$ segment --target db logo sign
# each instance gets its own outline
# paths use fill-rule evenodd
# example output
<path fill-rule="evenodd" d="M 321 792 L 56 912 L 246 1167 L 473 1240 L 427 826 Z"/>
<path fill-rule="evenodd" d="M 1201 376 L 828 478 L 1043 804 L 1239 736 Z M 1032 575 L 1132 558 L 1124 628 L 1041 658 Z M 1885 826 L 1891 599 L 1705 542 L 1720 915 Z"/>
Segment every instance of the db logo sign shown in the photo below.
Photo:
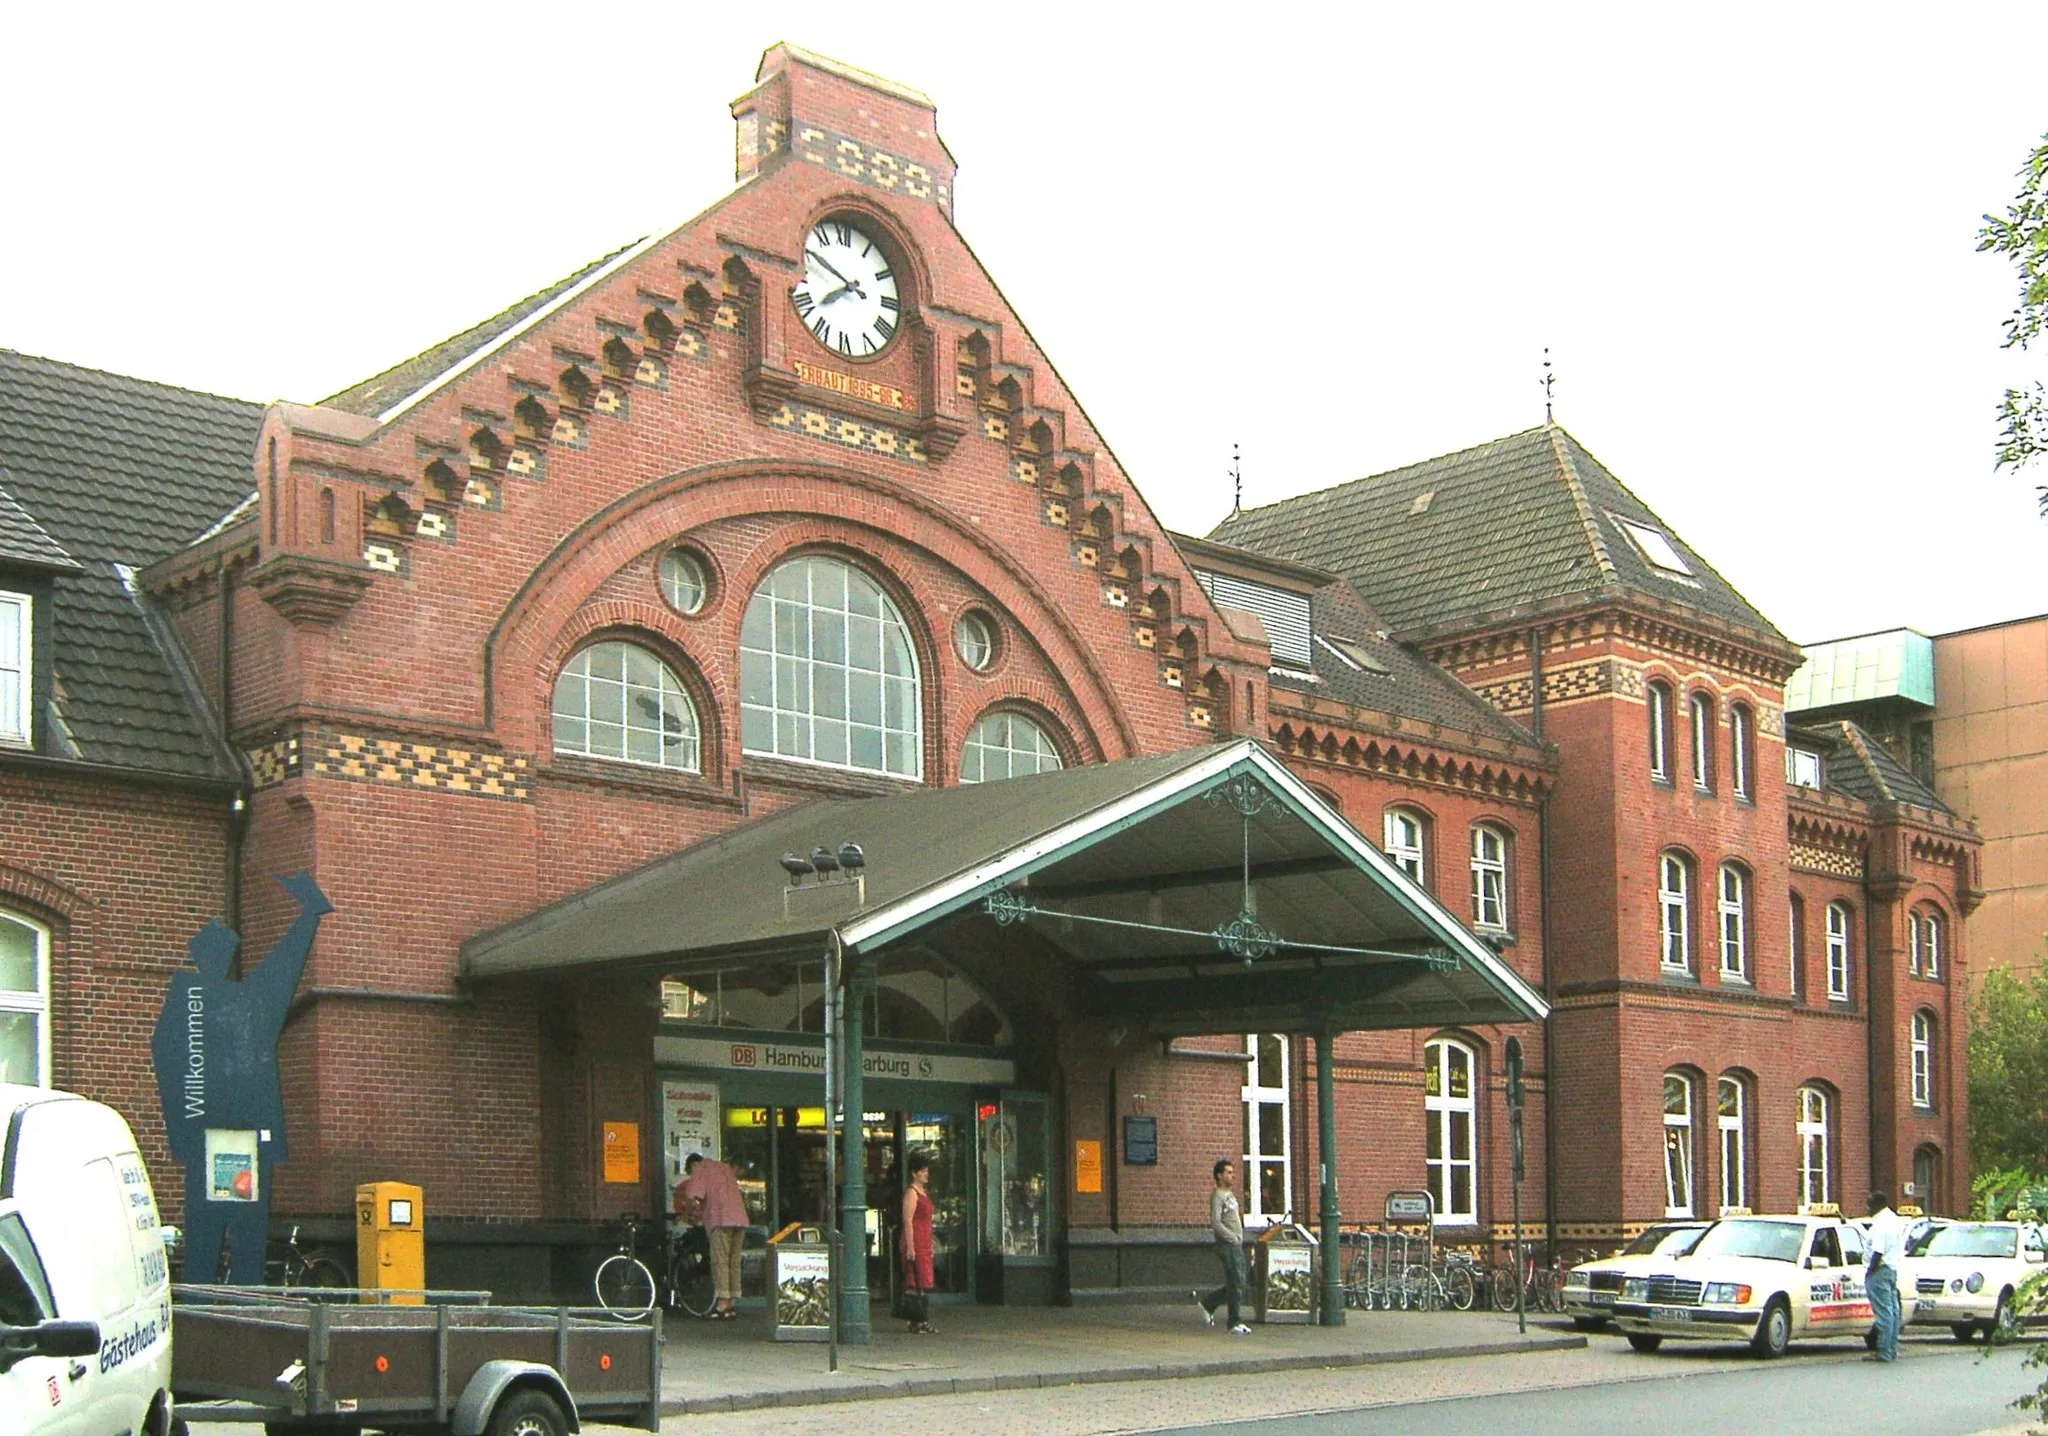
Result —
<path fill-rule="evenodd" d="M 733 1067 L 756 1067 L 756 1048 L 751 1045 L 734 1044 L 731 1049 L 730 1063 Z"/>

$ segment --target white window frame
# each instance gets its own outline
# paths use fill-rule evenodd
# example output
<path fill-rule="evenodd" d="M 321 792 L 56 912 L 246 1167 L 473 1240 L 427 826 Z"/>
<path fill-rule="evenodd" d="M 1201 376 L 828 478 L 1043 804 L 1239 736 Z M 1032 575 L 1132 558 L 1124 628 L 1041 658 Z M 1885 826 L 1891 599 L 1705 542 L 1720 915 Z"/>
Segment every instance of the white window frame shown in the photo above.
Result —
<path fill-rule="evenodd" d="M 914 781 L 923 779 L 923 689 L 917 646 L 912 629 L 885 587 L 864 569 L 830 555 L 806 554 L 782 562 L 765 575 L 749 599 L 740 641 L 742 752 L 839 770 L 865 772 Z M 877 623 L 875 669 L 856 663 L 854 631 L 858 623 Z M 843 713 L 818 712 L 819 674 L 837 674 Z M 842 572 L 846 597 L 836 609 L 829 591 L 820 602 L 815 579 L 822 568 Z M 854 686 L 875 683 L 876 722 L 854 719 Z M 781 614 L 788 609 L 792 627 L 801 626 L 802 651 L 783 652 Z M 876 613 L 854 613 L 851 594 L 857 584 L 877 598 Z M 890 723 L 891 688 L 909 690 L 901 722 Z M 855 746 L 871 736 L 880 745 L 878 762 L 858 761 Z M 802 567 L 802 594 L 780 592 L 787 574 Z M 890 669 L 891 638 L 900 639 L 903 672 Z M 838 619 L 840 658 L 831 657 L 830 632 Z M 834 752 L 843 739 L 846 758 L 816 756 L 822 747 Z M 892 739 L 901 752 L 901 761 L 891 761 Z M 822 632 L 826 656 L 817 656 Z M 757 728 L 766 722 L 766 746 Z"/>
<path fill-rule="evenodd" d="M 34 944 L 34 991 L 0 990 L 0 1013 L 12 1015 L 27 1014 L 34 1020 L 38 1070 L 29 1080 L 31 1085 L 47 1088 L 52 1085 L 52 1070 L 50 1002 L 51 967 L 49 930 L 43 925 L 15 912 L 0 909 L 0 923 L 10 923 L 28 931 Z"/>
<path fill-rule="evenodd" d="M 970 730 L 962 749 L 959 782 L 963 785 L 1059 770 L 1064 766 L 1058 747 L 1044 727 L 1028 715 L 1009 709 L 998 709 L 980 716 Z"/>
<path fill-rule="evenodd" d="M 1724 863 L 1719 870 L 1717 904 L 1720 947 L 1720 969 L 1723 977 L 1749 981 L 1749 973 L 1747 957 L 1748 877 L 1743 869 L 1732 863 Z"/>
<path fill-rule="evenodd" d="M 1292 1184 L 1291 1040 L 1284 1034 L 1253 1034 L 1246 1034 L 1245 1081 L 1240 1093 L 1243 1115 L 1244 1150 L 1240 1168 L 1244 1183 L 1243 1211 L 1246 1220 L 1271 1223 L 1291 1214 Z M 1260 1150 L 1262 1106 L 1277 1105 L 1280 1113 L 1280 1150 L 1277 1155 Z M 1263 1168 L 1278 1168 L 1281 1207 L 1268 1211 L 1263 1201 Z M 1277 1046 L 1277 1074 L 1261 1059 L 1259 1049 L 1262 1040 Z"/>
<path fill-rule="evenodd" d="M 1848 908 L 1840 902 L 1832 902 L 1826 908 L 1826 974 L 1827 996 L 1830 1001 L 1848 1001 L 1850 997 L 1850 963 L 1849 959 L 1850 923 Z"/>
<path fill-rule="evenodd" d="M 1746 1137 L 1744 1124 L 1746 1119 L 1746 1096 L 1741 1079 L 1724 1075 L 1718 1079 L 1716 1117 L 1720 1165 L 1720 1198 L 1722 1211 L 1747 1207 Z"/>
<path fill-rule="evenodd" d="M 1921 970 L 1921 957 L 1922 941 L 1921 916 L 1917 910 L 1907 913 L 1907 936 L 1908 970 L 1910 975 L 1919 975 Z"/>
<path fill-rule="evenodd" d="M 1929 1111 L 1933 1110 L 1933 1019 L 1926 1010 L 1916 1010 L 1911 1018 L 1910 1037 L 1910 1081 L 1911 1103 L 1916 1110 Z"/>
<path fill-rule="evenodd" d="M 1788 894 L 1788 961 L 1790 992 L 1795 999 L 1800 997 L 1803 991 L 1801 966 L 1804 930 L 1804 900 L 1797 892 Z"/>
<path fill-rule="evenodd" d="M 1731 793 L 1739 799 L 1753 800 L 1751 749 L 1753 745 L 1754 725 L 1750 710 L 1746 705 L 1738 703 L 1730 706 L 1731 754 Z"/>
<path fill-rule="evenodd" d="M 1426 887 L 1426 865 L 1427 823 L 1422 814 L 1408 807 L 1389 807 L 1383 815 L 1384 850 L 1387 857 L 1419 886 Z"/>
<path fill-rule="evenodd" d="M 1477 1220 L 1477 1192 L 1480 1173 L 1477 1136 L 1479 1066 L 1475 1049 L 1455 1039 L 1443 1036 L 1425 1045 L 1425 1120 L 1430 1134 L 1437 1138 L 1439 1157 L 1432 1159 L 1425 1154 L 1425 1173 L 1436 1207 L 1434 1219 L 1438 1225 L 1474 1225 Z M 1465 1174 L 1469 1205 L 1460 1210 L 1453 1201 L 1454 1177 L 1461 1169 Z M 1466 1094 L 1462 1097 L 1453 1096 L 1451 1077 L 1460 1057 L 1466 1074 Z M 1461 1157 L 1455 1137 L 1458 1116 L 1465 1117 L 1465 1151 Z M 1429 1076 L 1435 1077 L 1436 1091 L 1429 1091 Z"/>
<path fill-rule="evenodd" d="M 1820 754 L 1811 750 L 1788 746 L 1786 750 L 1786 779 L 1790 785 L 1820 792 L 1824 782 L 1824 772 Z"/>
<path fill-rule="evenodd" d="M 1693 1114 L 1695 1104 L 1694 1081 L 1684 1073 L 1668 1071 L 1663 1075 L 1663 1135 L 1667 1217 L 1692 1217 L 1696 1204 Z M 1674 1091 L 1679 1095 L 1680 1111 L 1672 1111 Z"/>
<path fill-rule="evenodd" d="M 13 659 L 0 658 L 0 678 L 12 682 L 12 702 L 0 695 L 0 743 L 17 746 L 29 746 L 33 738 L 33 600 L 30 594 L 0 591 L 0 625 L 11 622 L 14 627 Z"/>
<path fill-rule="evenodd" d="M 1795 1129 L 1799 1145 L 1799 1190 L 1803 1207 L 1822 1204 L 1830 1201 L 1829 1149 L 1830 1139 L 1830 1104 L 1826 1091 L 1811 1085 L 1802 1085 L 1797 1092 L 1798 1107 Z"/>
<path fill-rule="evenodd" d="M 1713 764 L 1716 717 L 1716 706 L 1711 694 L 1696 690 L 1689 697 L 1689 711 L 1693 784 L 1696 791 L 1706 793 L 1713 792 Z"/>
<path fill-rule="evenodd" d="M 1673 717 L 1672 689 L 1662 681 L 1653 680 L 1647 685 L 1650 771 L 1653 779 L 1668 783 L 1672 780 L 1670 742 Z"/>
<path fill-rule="evenodd" d="M 585 646 L 572 656 L 556 679 L 551 698 L 551 740 L 554 752 L 677 772 L 701 772 L 701 728 L 693 702 L 675 672 L 653 650 L 625 639 L 609 639 Z M 623 649 L 622 673 L 635 652 L 654 665 L 659 676 L 652 690 L 627 678 L 614 679 L 608 674 L 592 675 L 589 669 L 595 655 Z M 620 724 L 600 723 L 593 715 L 595 690 L 601 686 L 620 689 Z M 621 752 L 600 751 L 591 740 L 597 728 L 617 728 L 621 738 Z M 632 734 L 651 734 L 655 740 L 656 761 L 630 755 Z M 562 712 L 563 695 L 575 692 L 580 684 L 583 714 Z M 582 724 L 582 741 L 559 737 L 561 723 Z M 662 740 L 671 734 L 667 722 L 676 719 L 674 745 Z M 655 709 L 651 723 L 642 704 L 651 699 Z M 675 762 L 667 758 L 671 745 L 676 749 Z"/>
<path fill-rule="evenodd" d="M 1939 912 L 1929 908 L 1909 915 L 1909 966 L 1912 973 L 1934 980 L 1940 979 L 1945 920 Z"/>
<path fill-rule="evenodd" d="M 1690 865 L 1682 855 L 1666 852 L 1659 859 L 1660 964 L 1665 971 L 1690 973 L 1692 969 L 1692 952 L 1690 940 Z"/>
<path fill-rule="evenodd" d="M 1470 870 L 1472 878 L 1473 922 L 1477 929 L 1501 932 L 1509 928 L 1508 887 L 1507 883 L 1509 842 L 1505 831 L 1490 823 L 1479 823 L 1472 827 Z"/>

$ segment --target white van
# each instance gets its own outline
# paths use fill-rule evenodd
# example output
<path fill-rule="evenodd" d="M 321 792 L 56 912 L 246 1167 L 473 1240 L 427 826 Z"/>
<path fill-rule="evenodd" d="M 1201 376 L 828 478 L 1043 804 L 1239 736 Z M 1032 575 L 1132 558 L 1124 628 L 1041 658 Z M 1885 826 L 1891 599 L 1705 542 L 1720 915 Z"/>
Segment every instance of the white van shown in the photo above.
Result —
<path fill-rule="evenodd" d="M 0 1431 L 12 1436 L 171 1436 L 171 1298 L 158 1214 L 149 1179 L 128 1125 L 114 1109 L 67 1093 L 0 1083 Z"/>

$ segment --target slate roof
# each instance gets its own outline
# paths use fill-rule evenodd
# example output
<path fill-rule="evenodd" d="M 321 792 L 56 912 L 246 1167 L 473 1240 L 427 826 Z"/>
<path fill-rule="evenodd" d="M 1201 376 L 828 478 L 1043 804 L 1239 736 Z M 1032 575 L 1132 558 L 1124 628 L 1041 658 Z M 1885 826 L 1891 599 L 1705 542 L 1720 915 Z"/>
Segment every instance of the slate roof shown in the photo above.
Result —
<path fill-rule="evenodd" d="M 322 401 L 320 405 L 374 418 L 504 335 L 640 241 L 636 240 L 585 266 L 553 284 L 521 300 L 488 319 L 379 374 Z"/>
<path fill-rule="evenodd" d="M 6 475 L 4 468 L 0 468 L 0 562 L 43 571 L 79 571 L 80 567 L 63 549 L 7 492 L 5 487 Z"/>
<path fill-rule="evenodd" d="M 1785 641 L 1777 629 L 1565 430 L 1549 424 L 1400 469 L 1229 516 L 1210 538 L 1346 574 L 1400 635 L 1414 635 L 1505 611 L 1543 609 L 1625 591 L 1695 608 L 1711 616 Z M 1664 533 L 1692 571 L 1690 579 L 1668 575 L 1647 561 L 1613 519 L 1628 519 Z"/>
<path fill-rule="evenodd" d="M 1954 811 L 1893 756 L 1878 739 L 1851 720 L 1839 720 L 1815 724 L 1800 724 L 1791 728 L 1792 736 L 1805 738 L 1823 749 L 1825 788 L 1873 804 L 1903 804 L 1952 815 Z"/>
<path fill-rule="evenodd" d="M 1271 674 L 1272 685 L 1473 734 L 1532 747 L 1539 746 L 1532 733 L 1502 714 L 1437 665 L 1389 636 L 1386 623 L 1348 583 L 1338 582 L 1318 590 L 1311 598 L 1312 660 L 1317 682 L 1310 683 L 1281 669 Z M 1328 638 L 1358 649 L 1384 672 L 1354 665 Z"/>
<path fill-rule="evenodd" d="M 54 600 L 55 750 L 81 759 L 193 778 L 230 779 L 236 771 L 212 735 L 210 723 L 165 622 L 124 579 L 123 570 L 138 569 L 190 542 L 247 494 L 263 406 L 73 366 L 0 348 L 0 464 L 9 493 L 81 569 L 56 575 Z"/>

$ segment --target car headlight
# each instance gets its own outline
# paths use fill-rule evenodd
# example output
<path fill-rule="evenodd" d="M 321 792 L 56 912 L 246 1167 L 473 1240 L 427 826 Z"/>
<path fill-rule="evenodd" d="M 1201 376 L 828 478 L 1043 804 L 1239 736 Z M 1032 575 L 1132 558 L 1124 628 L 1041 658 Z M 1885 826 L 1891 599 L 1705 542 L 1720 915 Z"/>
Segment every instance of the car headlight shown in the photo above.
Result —
<path fill-rule="evenodd" d="M 1747 1305 L 1752 1297 L 1752 1288 L 1747 1285 L 1732 1283 L 1710 1283 L 1705 1287 L 1703 1299 L 1707 1304 Z"/>
<path fill-rule="evenodd" d="M 1624 1280 L 1621 1290 L 1622 1299 L 1632 1301 L 1647 1301 L 1649 1293 L 1649 1279 L 1642 1277 L 1631 1277 Z"/>
<path fill-rule="evenodd" d="M 1984 1286 L 1984 1278 L 1981 1272 L 1970 1274 L 1965 1283 L 1966 1290 L 1972 1294 L 1980 1293 Z"/>
<path fill-rule="evenodd" d="M 1960 1293 L 1963 1288 L 1963 1283 L 1961 1277 L 1950 1280 L 1949 1289 L 1951 1293 Z"/>

